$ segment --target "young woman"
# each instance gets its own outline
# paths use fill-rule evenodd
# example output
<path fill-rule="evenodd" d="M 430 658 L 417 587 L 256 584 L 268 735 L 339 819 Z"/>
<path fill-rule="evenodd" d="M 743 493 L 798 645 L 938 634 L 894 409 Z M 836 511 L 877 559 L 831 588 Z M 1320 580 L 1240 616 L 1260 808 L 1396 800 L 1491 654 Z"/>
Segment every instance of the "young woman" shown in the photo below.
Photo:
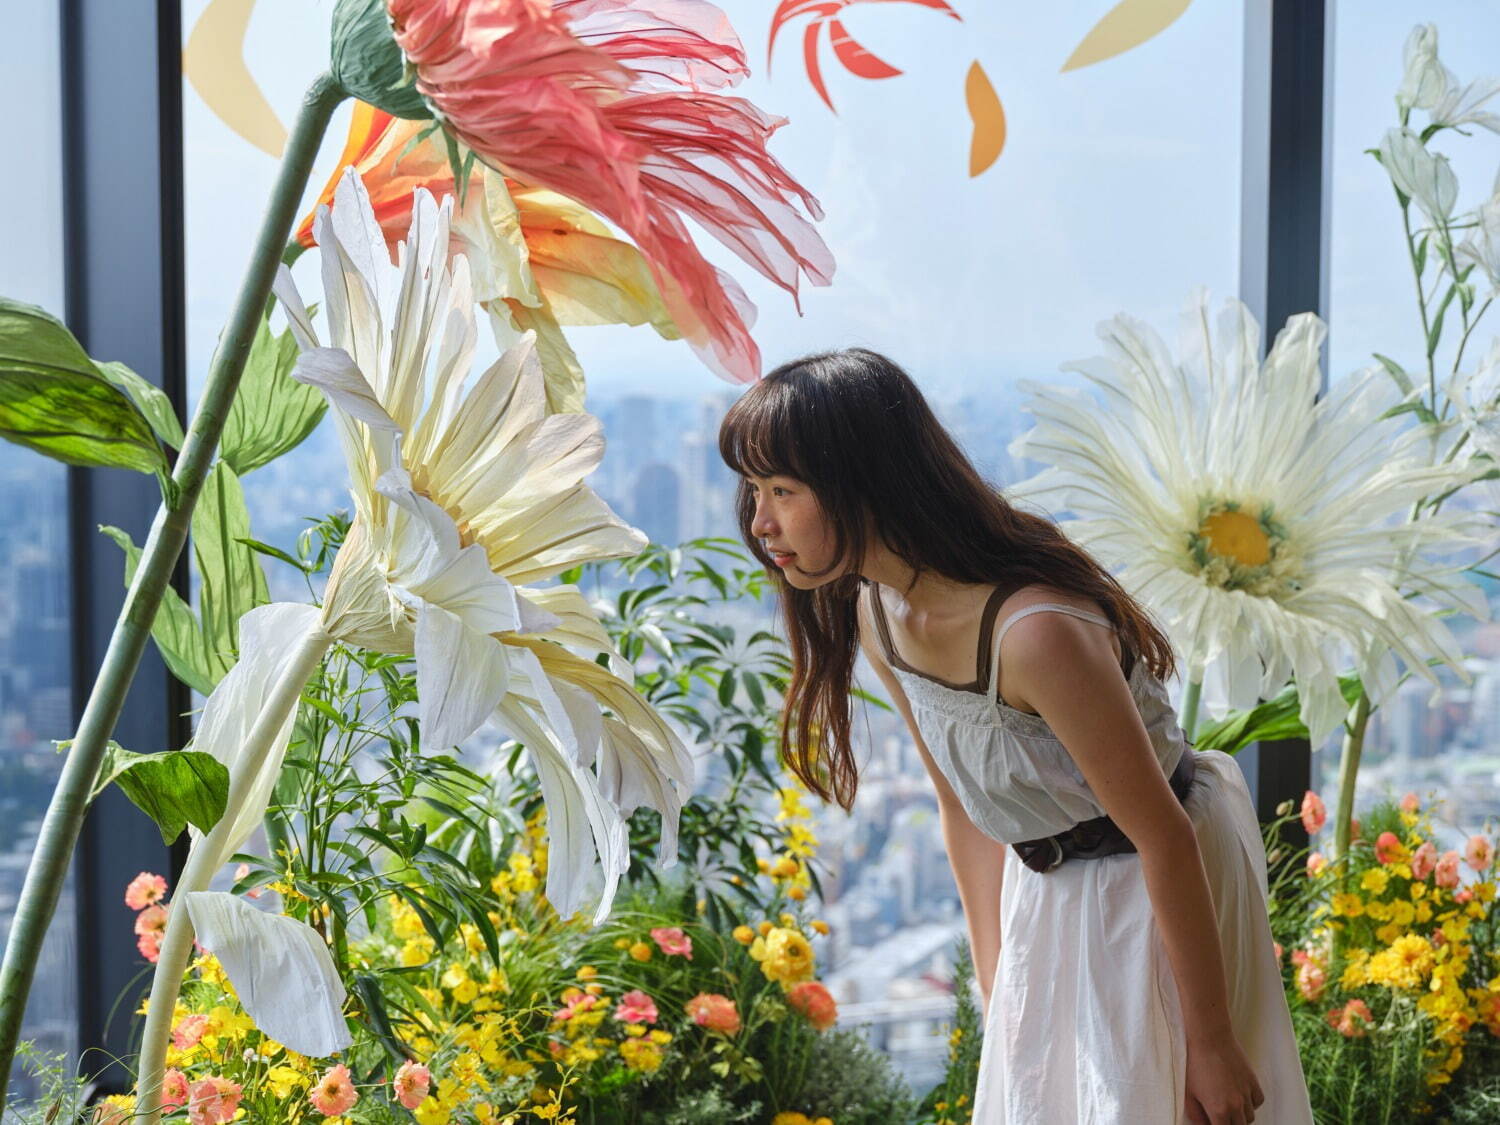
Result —
<path fill-rule="evenodd" d="M 743 395 L 722 421 L 720 455 L 741 478 L 737 513 L 746 544 L 776 574 L 794 666 L 782 724 L 782 754 L 792 770 L 818 795 L 851 809 L 858 779 L 850 737 L 850 688 L 857 652 L 863 650 L 907 725 L 936 788 L 945 842 L 965 913 L 987 1013 L 975 1115 L 975 1125 L 1144 1125 L 1181 1123 L 1302 1125 L 1313 1120 L 1267 918 L 1265 858 L 1256 816 L 1237 764 L 1218 751 L 1195 752 L 1184 741 L 1163 682 L 1174 673 L 1170 642 L 1116 582 L 1050 522 L 1013 507 L 979 476 L 901 368 L 876 353 L 854 348 L 785 364 Z"/>

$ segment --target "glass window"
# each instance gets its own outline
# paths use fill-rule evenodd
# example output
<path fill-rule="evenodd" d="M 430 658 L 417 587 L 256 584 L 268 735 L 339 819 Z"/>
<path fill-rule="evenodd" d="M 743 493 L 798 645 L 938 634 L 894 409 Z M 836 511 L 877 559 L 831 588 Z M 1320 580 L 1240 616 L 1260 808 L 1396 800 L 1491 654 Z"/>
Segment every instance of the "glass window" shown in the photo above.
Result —
<path fill-rule="evenodd" d="M 1403 77 L 1403 45 L 1417 20 L 1437 25 L 1439 58 L 1464 83 L 1500 72 L 1491 44 L 1500 36 L 1500 11 L 1455 0 L 1435 0 L 1416 9 L 1405 4 L 1338 4 L 1333 21 L 1331 226 L 1329 270 L 1330 379 L 1370 366 L 1378 352 L 1425 376 L 1425 340 L 1401 216 L 1388 175 L 1366 150 L 1377 147 L 1386 131 L 1399 123 L 1394 97 Z M 1441 847 L 1453 847 L 1500 811 L 1500 628 L 1466 616 L 1448 619 L 1474 676 L 1467 686 L 1445 671 L 1446 693 L 1434 703 L 1430 684 L 1413 677 L 1370 720 L 1359 779 L 1358 806 L 1384 796 L 1436 792 L 1445 800 L 1439 830 Z M 1463 135 L 1444 129 L 1429 147 L 1448 157 L 1459 184 L 1456 212 L 1471 211 L 1496 191 L 1500 136 L 1470 125 Z M 1314 757 L 1315 783 L 1332 809 L 1337 788 L 1338 744 L 1336 740 Z M 1461 367 L 1471 372 L 1486 353 L 1500 325 L 1492 311 L 1471 336 Z M 1460 328 L 1456 308 L 1449 317 L 1436 363 L 1439 383 L 1452 367 Z M 1500 584 L 1480 578 L 1492 607 L 1500 603 Z M 1413 128 L 1421 129 L 1429 120 L 1421 110 L 1412 113 Z M 1471 491 L 1453 502 L 1477 504 L 1481 496 Z M 1413 226 L 1422 222 L 1419 208 L 1412 206 Z"/>
<path fill-rule="evenodd" d="M 0 441 L 0 945 L 4 940 L 61 762 L 51 742 L 72 734 L 66 468 L 18 445 Z M 0 261 L 0 295 L 41 306 L 60 319 L 64 314 L 64 286 L 59 7 L 42 3 L 13 12 L 0 48 L 0 102 L 27 108 L 8 123 L 13 151 L 31 154 L 23 173 L 0 177 L 0 213 L 11 216 Z M 44 1051 L 75 1054 L 74 910 L 71 874 L 49 930 L 21 1033 Z M 23 1098 L 37 1092 L 19 1069 L 14 1081 Z"/>

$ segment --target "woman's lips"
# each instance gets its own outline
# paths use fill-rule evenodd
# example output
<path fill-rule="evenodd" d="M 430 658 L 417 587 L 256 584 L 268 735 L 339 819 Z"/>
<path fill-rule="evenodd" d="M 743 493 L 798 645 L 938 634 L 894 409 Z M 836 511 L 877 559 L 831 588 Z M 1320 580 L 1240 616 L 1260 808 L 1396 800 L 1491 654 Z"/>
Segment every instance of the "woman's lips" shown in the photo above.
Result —
<path fill-rule="evenodd" d="M 772 552 L 772 560 L 774 564 L 780 567 L 784 567 L 790 564 L 795 557 L 795 553 L 788 553 Z"/>

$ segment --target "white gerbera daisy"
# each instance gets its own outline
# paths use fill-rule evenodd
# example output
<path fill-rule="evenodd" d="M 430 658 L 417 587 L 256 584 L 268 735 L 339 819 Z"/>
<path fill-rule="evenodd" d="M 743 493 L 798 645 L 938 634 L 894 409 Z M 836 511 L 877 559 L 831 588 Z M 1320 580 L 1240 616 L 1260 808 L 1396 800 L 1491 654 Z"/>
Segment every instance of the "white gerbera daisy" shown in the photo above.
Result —
<path fill-rule="evenodd" d="M 1102 402 L 1078 388 L 1023 384 L 1039 424 L 1012 444 L 1012 452 L 1052 466 L 1011 490 L 1014 496 L 1074 515 L 1060 525 L 1154 613 L 1185 658 L 1189 684 L 1202 684 L 1208 671 L 1222 676 L 1228 705 L 1242 709 L 1274 694 L 1292 677 L 1299 686 L 1302 718 L 1317 746 L 1347 714 L 1337 675 L 1352 663 L 1376 704 L 1397 680 L 1392 654 L 1437 686 L 1429 659 L 1440 659 L 1467 680 L 1459 647 L 1438 615 L 1403 596 L 1404 590 L 1427 596 L 1437 607 L 1488 616 L 1484 597 L 1445 556 L 1474 544 L 1472 515 L 1449 510 L 1408 523 L 1414 502 L 1472 478 L 1472 467 L 1432 465 L 1426 433 L 1381 418 L 1392 404 L 1376 369 L 1342 379 L 1319 401 L 1319 351 L 1326 327 L 1311 313 L 1291 318 L 1263 365 L 1258 364 L 1260 329 L 1242 302 L 1228 299 L 1214 318 L 1202 289 L 1188 301 L 1176 359 L 1153 329 L 1123 314 L 1100 326 L 1107 354 L 1063 368 L 1081 373 L 1102 393 Z"/>

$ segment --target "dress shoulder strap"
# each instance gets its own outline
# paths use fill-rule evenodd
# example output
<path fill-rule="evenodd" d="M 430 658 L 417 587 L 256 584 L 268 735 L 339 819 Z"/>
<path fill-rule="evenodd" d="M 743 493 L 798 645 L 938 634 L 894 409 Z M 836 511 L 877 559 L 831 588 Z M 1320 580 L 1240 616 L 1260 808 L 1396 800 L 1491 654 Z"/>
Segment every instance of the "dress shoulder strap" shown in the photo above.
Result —
<path fill-rule="evenodd" d="M 1058 612 L 1113 629 L 1113 623 L 1104 616 L 1060 603 L 1050 602 L 1038 602 L 1022 608 L 1008 617 L 994 633 L 989 659 L 989 675 L 987 683 L 987 694 L 993 700 L 998 684 L 1000 646 L 1005 635 L 1013 624 L 1030 615 L 1045 611 Z"/>

